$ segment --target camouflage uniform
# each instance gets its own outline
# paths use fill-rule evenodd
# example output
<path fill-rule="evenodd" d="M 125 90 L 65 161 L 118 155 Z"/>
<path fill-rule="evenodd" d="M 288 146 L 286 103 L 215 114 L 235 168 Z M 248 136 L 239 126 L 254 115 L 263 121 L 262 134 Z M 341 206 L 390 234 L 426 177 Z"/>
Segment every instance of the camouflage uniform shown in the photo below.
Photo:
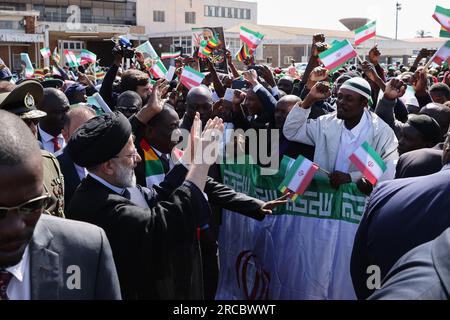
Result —
<path fill-rule="evenodd" d="M 44 176 L 44 185 L 47 192 L 51 195 L 52 199 L 51 206 L 46 210 L 48 214 L 59 217 L 64 218 L 64 178 L 60 168 L 59 162 L 57 160 L 54 155 L 47 151 L 41 150 L 43 160 Z"/>

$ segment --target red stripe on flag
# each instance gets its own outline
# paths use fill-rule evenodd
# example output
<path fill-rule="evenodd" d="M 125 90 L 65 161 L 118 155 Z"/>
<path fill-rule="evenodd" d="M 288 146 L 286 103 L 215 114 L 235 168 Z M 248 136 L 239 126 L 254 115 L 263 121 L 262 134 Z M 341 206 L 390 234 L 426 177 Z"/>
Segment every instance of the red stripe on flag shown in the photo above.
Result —
<path fill-rule="evenodd" d="M 343 64 L 349 60 L 357 55 L 355 51 L 353 49 L 353 51 L 341 58 L 332 64 L 328 66 L 326 66 L 327 69 L 332 70 Z"/>
<path fill-rule="evenodd" d="M 367 168 L 359 159 L 359 158 L 352 154 L 349 158 L 351 161 L 362 173 L 370 182 L 373 186 L 374 185 L 377 183 L 377 179 Z"/>
<path fill-rule="evenodd" d="M 248 45 L 250 49 L 256 49 L 257 47 L 251 40 L 242 35 L 240 35 L 240 39 Z"/>
<path fill-rule="evenodd" d="M 376 34 L 376 32 L 374 32 L 372 33 L 367 35 L 361 38 L 356 41 L 355 40 L 355 45 L 358 45 L 371 38 L 375 36 Z"/>
<path fill-rule="evenodd" d="M 441 23 L 439 19 L 436 14 L 432 14 L 434 15 L 432 16 L 442 27 L 443 28 L 449 32 L 450 32 L 450 29 L 443 25 Z"/>
<path fill-rule="evenodd" d="M 190 91 L 191 88 L 199 86 L 199 83 L 186 77 L 182 76 L 180 80 L 184 86 L 185 85 Z"/>
<path fill-rule="evenodd" d="M 318 166 L 314 164 L 313 165 L 306 175 L 296 192 L 296 194 L 301 195 L 303 194 L 311 182 L 314 176 L 314 175 L 318 169 Z"/>

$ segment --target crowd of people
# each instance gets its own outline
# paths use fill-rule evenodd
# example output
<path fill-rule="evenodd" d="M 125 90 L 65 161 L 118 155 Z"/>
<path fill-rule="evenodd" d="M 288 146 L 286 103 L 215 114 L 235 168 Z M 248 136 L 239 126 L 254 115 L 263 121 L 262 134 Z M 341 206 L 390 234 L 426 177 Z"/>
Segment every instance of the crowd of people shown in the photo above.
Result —
<path fill-rule="evenodd" d="M 423 48 L 412 66 L 380 63 L 381 52 L 375 45 L 363 63 L 347 64 L 332 72 L 322 67 L 318 54 L 328 48 L 323 34 L 313 36 L 311 53 L 305 73 L 298 74 L 293 65 L 285 74 L 281 69 L 255 64 L 252 56 L 246 58 L 242 70 L 238 68 L 230 52 L 226 52 L 229 74 L 217 72 L 213 62 L 205 58 L 208 70 L 202 84 L 189 89 L 179 80 L 184 66 L 198 68 L 199 56 L 182 56 L 174 61 L 176 72 L 171 80 L 154 78 L 140 53 L 136 52 L 127 70 L 122 50 L 118 45 L 112 50 L 113 64 L 105 68 L 105 77 L 98 81 L 92 68 L 62 66 L 52 60 L 60 75 L 45 70 L 41 79 L 22 78 L 13 84 L 11 71 L 2 63 L 0 73 L 0 299 L 215 299 L 219 275 L 218 237 L 223 209 L 231 210 L 252 219 L 262 220 L 276 208 L 286 205 L 288 195 L 266 202 L 235 191 L 222 183 L 220 166 L 212 161 L 192 162 L 196 150 L 219 146 L 226 138 L 217 139 L 211 132 L 221 134 L 231 129 L 279 130 L 279 158 L 304 156 L 328 172 L 330 185 L 337 190 L 343 184 L 355 183 L 360 192 L 368 196 L 365 212 L 355 237 L 350 270 L 356 295 L 360 299 L 449 299 L 449 275 L 450 217 L 445 211 L 450 202 L 446 192 L 450 185 L 449 165 L 450 161 L 450 72 L 447 64 L 430 69 L 423 66 L 432 53 Z M 366 140 L 386 164 L 386 170 L 375 186 L 348 160 L 352 153 Z M 380 266 L 383 282 L 379 289 L 367 286 L 367 267 Z M 182 152 L 178 154 L 182 128 L 190 133 Z M 249 151 L 248 141 L 238 137 L 233 141 L 245 152 Z M 232 98 L 225 99 L 226 89 L 234 89 Z M 94 95 L 104 103 L 92 104 Z"/>

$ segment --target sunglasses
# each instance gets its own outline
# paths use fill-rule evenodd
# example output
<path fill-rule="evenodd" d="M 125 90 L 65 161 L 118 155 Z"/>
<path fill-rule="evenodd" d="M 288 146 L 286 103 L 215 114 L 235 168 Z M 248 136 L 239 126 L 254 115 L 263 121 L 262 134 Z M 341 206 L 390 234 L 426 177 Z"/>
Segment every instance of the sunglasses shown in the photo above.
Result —
<path fill-rule="evenodd" d="M 36 198 L 27 201 L 17 206 L 13 207 L 0 207 L 0 219 L 3 219 L 9 211 L 17 210 L 17 212 L 26 216 L 36 213 L 41 212 L 48 207 L 51 202 L 51 195 L 47 193 Z"/>

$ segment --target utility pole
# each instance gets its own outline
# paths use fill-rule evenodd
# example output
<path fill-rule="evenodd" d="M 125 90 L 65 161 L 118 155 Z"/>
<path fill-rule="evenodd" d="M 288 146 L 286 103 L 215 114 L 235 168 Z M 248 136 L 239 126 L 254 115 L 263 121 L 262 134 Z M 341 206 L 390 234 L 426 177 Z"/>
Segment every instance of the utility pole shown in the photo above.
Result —
<path fill-rule="evenodd" d="M 402 7 L 401 3 L 397 2 L 396 5 L 396 23 L 395 40 L 399 39 L 398 38 L 398 15 L 399 11 L 403 8 Z"/>

